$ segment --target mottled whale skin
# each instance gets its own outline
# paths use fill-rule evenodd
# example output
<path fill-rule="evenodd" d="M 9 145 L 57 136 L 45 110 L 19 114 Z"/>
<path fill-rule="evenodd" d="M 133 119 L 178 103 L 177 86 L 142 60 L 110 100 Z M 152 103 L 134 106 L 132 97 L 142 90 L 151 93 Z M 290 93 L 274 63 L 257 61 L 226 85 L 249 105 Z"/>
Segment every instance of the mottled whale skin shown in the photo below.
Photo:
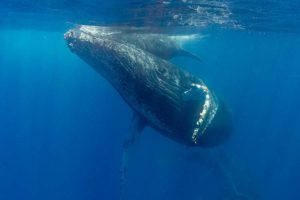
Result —
<path fill-rule="evenodd" d="M 139 48 L 155 55 L 161 58 L 168 60 L 177 56 L 182 56 L 189 57 L 197 61 L 201 61 L 201 59 L 195 55 L 185 50 L 180 45 L 185 42 L 202 38 L 199 34 L 181 35 L 171 35 L 160 33 L 152 33 L 147 29 L 128 27 L 112 27 L 90 26 L 81 25 L 77 28 L 81 31 L 87 34 L 91 34 L 98 37 L 106 37 L 116 41 L 129 43 L 134 45 Z"/>
<path fill-rule="evenodd" d="M 148 125 L 152 127 L 162 134 L 182 144 L 193 146 L 211 147 L 222 143 L 227 140 L 230 135 L 231 129 L 231 121 L 230 115 L 224 106 L 199 78 L 184 71 L 178 67 L 165 60 L 158 57 L 132 44 L 122 41 L 117 41 L 106 35 L 91 31 L 87 33 L 79 28 L 76 28 L 68 31 L 65 35 L 65 39 L 70 49 L 91 66 L 109 82 L 118 92 L 121 96 L 140 118 Z"/>

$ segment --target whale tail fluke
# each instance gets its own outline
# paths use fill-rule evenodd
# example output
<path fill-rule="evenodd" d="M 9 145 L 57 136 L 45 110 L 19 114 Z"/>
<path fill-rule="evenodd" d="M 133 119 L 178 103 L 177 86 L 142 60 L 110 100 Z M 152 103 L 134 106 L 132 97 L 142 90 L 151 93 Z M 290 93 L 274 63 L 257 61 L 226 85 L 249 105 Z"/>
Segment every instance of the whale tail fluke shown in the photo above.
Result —
<path fill-rule="evenodd" d="M 195 60 L 199 62 L 202 62 L 201 57 L 200 59 L 197 55 L 190 53 L 190 52 L 183 49 L 182 49 L 179 54 L 179 55 L 194 59 Z"/>

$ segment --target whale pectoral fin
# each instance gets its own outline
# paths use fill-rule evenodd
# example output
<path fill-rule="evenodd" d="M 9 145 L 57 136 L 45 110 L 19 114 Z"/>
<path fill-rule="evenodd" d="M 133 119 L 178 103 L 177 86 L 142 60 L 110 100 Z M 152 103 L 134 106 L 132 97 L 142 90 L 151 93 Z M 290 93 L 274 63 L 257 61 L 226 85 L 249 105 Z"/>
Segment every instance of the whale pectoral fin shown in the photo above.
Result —
<path fill-rule="evenodd" d="M 179 53 L 180 56 L 183 56 L 191 58 L 199 62 L 202 62 L 201 58 L 198 57 L 198 56 L 191 53 L 190 52 L 183 49 L 181 49 L 181 51 Z"/>
<path fill-rule="evenodd" d="M 136 113 L 134 113 L 130 127 L 128 136 L 127 137 L 124 141 L 123 146 L 122 158 L 121 162 L 120 175 L 120 199 L 123 199 L 124 188 L 126 181 L 125 183 L 127 169 L 128 159 L 129 161 L 130 152 L 132 149 L 132 148 L 138 139 L 138 138 L 143 130 L 146 126 L 147 124 L 145 120 L 140 116 Z"/>
<path fill-rule="evenodd" d="M 138 137 L 143 130 L 147 125 L 147 123 L 145 119 L 137 113 L 134 113 L 132 119 L 129 131 L 130 133 L 130 137 L 134 139 L 138 139 L 135 137 Z"/>
<path fill-rule="evenodd" d="M 136 113 L 134 113 L 129 130 L 129 133 L 127 137 L 124 142 L 123 147 L 123 149 L 131 148 L 129 147 L 134 144 L 134 143 L 137 139 L 140 134 L 147 125 L 146 120 L 138 114 Z"/>

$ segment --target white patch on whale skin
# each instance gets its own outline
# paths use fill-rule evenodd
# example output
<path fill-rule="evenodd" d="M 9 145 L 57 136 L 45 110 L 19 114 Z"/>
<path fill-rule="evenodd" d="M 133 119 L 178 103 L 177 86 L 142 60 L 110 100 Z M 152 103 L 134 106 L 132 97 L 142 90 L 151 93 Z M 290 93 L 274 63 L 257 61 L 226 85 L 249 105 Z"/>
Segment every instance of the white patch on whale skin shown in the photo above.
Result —
<path fill-rule="evenodd" d="M 112 30 L 108 27 L 92 26 L 85 25 L 81 25 L 79 29 L 81 31 L 85 33 L 97 36 L 105 36 L 121 33 L 120 31 L 114 31 Z"/>

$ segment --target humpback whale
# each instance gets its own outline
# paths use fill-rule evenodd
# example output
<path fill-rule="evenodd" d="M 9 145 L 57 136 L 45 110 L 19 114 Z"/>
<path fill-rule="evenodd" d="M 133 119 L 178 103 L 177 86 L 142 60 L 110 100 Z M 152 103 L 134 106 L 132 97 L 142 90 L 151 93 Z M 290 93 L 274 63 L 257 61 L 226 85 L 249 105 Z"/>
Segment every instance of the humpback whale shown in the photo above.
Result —
<path fill-rule="evenodd" d="M 93 35 L 97 37 L 104 37 L 109 38 L 112 40 L 129 43 L 134 45 L 139 48 L 155 55 L 163 59 L 169 60 L 170 59 L 177 56 L 183 56 L 191 58 L 198 61 L 202 61 L 199 57 L 183 49 L 180 45 L 188 41 L 196 40 L 204 37 L 198 34 L 182 35 L 170 35 L 159 33 L 149 33 L 149 30 L 144 28 L 139 28 L 117 27 L 106 27 L 92 26 L 80 25 L 78 28 L 81 32 Z"/>
<path fill-rule="evenodd" d="M 147 36 L 151 38 L 151 34 L 140 36 L 140 41 L 136 43 L 130 38 L 136 37 L 139 32 L 118 32 L 118 29 L 106 29 L 102 27 L 97 28 L 93 26 L 80 26 L 66 32 L 64 36 L 68 46 L 72 52 L 76 54 L 86 62 L 98 73 L 106 79 L 132 109 L 134 113 L 131 134 L 124 143 L 124 148 L 121 166 L 121 185 L 124 185 L 124 178 L 126 171 L 126 163 L 129 152 L 129 148 L 146 126 L 152 127 L 159 133 L 181 144 L 196 147 L 215 147 L 225 142 L 231 135 L 231 116 L 223 102 L 211 91 L 201 79 L 183 70 L 177 66 L 167 61 L 171 54 L 161 56 L 159 53 L 152 52 L 150 43 L 158 37 L 157 35 L 151 39 L 147 39 Z M 232 189 L 233 199 L 249 199 L 237 191 L 235 186 L 225 172 L 221 164 L 217 166 Z"/>
<path fill-rule="evenodd" d="M 137 117 L 136 123 L 141 131 L 146 125 L 152 127 L 162 134 L 182 144 L 193 146 L 211 147 L 222 143 L 229 138 L 231 131 L 230 115 L 225 106 L 208 88 L 202 80 L 165 60 L 126 41 L 120 40 L 116 40 L 108 35 L 95 31 L 93 26 L 89 32 L 86 25 L 84 31 L 80 27 L 69 31 L 65 34 L 65 38 L 70 49 L 89 64 L 111 84 L 125 101 L 133 110 Z"/>

